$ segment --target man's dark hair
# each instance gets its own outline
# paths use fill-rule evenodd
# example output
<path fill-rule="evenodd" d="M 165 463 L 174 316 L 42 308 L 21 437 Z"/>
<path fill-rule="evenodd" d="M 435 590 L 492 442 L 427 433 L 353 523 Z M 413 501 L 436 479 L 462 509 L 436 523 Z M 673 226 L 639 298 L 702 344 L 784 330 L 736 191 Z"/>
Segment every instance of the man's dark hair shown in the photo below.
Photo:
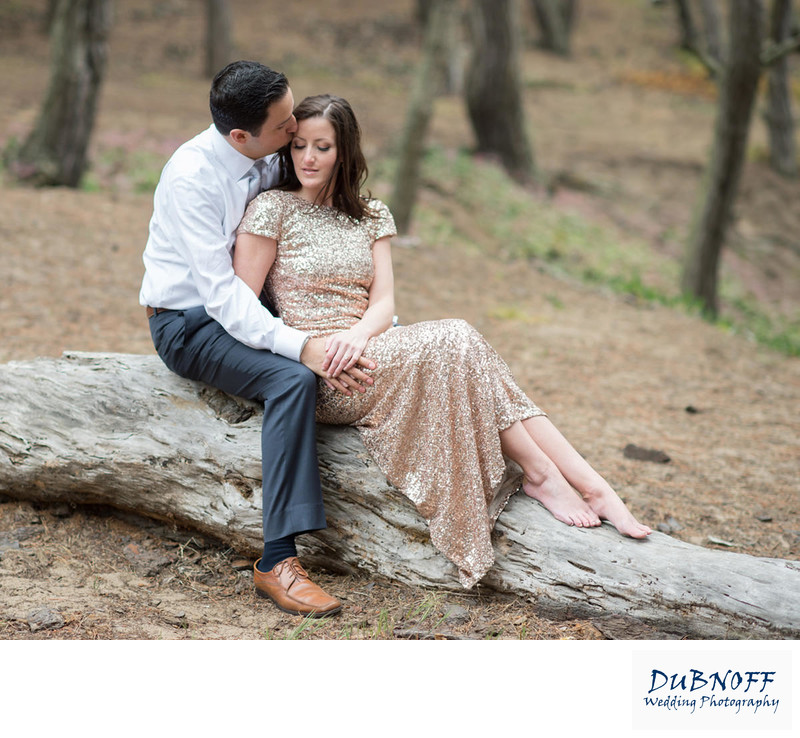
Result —
<path fill-rule="evenodd" d="M 212 83 L 210 94 L 210 108 L 213 121 L 218 131 L 223 135 L 228 135 L 232 129 L 240 128 L 257 137 L 268 115 L 269 105 L 283 98 L 288 90 L 288 81 L 284 74 L 275 71 L 257 62 L 249 61 L 236 61 L 223 68 L 215 77 Z"/>

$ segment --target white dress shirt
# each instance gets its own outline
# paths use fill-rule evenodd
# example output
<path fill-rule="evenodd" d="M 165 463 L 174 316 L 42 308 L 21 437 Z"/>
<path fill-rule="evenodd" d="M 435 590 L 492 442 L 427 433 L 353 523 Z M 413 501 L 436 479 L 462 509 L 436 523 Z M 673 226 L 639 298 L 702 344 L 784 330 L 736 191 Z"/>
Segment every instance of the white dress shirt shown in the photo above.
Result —
<path fill-rule="evenodd" d="M 307 334 L 286 325 L 264 308 L 253 291 L 233 273 L 232 256 L 236 228 L 241 220 L 248 201 L 248 174 L 255 161 L 235 150 L 213 125 L 181 146 L 165 165 L 154 196 L 154 212 L 150 222 L 149 236 L 143 257 L 145 272 L 139 298 L 140 304 L 156 308 L 185 309 L 202 305 L 210 316 L 216 320 L 237 340 L 256 349 L 266 349 L 298 362 Z M 277 179 L 277 156 L 266 157 L 263 176 L 264 189 Z"/>

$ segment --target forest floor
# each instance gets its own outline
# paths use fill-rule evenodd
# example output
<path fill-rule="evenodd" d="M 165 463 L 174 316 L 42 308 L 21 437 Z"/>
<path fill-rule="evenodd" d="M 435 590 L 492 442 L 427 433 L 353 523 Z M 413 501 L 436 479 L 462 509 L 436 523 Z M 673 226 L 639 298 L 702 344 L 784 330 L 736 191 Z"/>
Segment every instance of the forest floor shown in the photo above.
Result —
<path fill-rule="evenodd" d="M 478 226 L 473 212 L 445 199 L 448 182 L 422 189 L 418 232 L 395 247 L 398 310 L 404 322 L 458 315 L 474 323 L 509 363 L 519 384 L 545 409 L 586 458 L 613 483 L 640 520 L 685 542 L 763 557 L 800 559 L 800 361 L 690 314 L 557 274 L 536 259 L 512 258 Z M 250 563 L 212 539 L 108 509 L 33 504 L 0 497 L 0 639 L 387 639 L 410 637 L 489 639 L 588 639 L 654 637 L 650 631 L 613 631 L 598 621 L 548 621 L 537 612 L 536 602 L 477 590 L 467 593 L 427 591 L 385 581 L 314 572 L 315 579 L 346 603 L 341 617 L 311 625 L 285 615 L 253 595 Z M 59 355 L 65 350 L 153 353 L 146 320 L 137 298 L 153 188 L 161 165 L 176 146 L 207 125 L 207 81 L 201 77 L 202 21 L 199 3 L 119 0 L 86 188 L 76 190 L 24 188 L 4 177 L 0 185 L 0 362 Z M 529 115 L 538 166 L 557 186 L 530 190 L 530 202 L 580 218 L 595 227 L 646 243 L 661 257 L 678 259 L 702 173 L 714 118 L 713 88 L 676 55 L 674 18 L 647 3 L 583 3 L 571 61 L 528 48 L 524 60 Z M 413 2 L 329 2 L 273 4 L 268 14 L 256 3 L 233 1 L 238 56 L 259 59 L 287 72 L 296 97 L 328 90 L 349 97 L 360 116 L 370 159 L 389 156 L 401 128 L 418 38 L 411 20 Z M 723 271 L 776 315 L 796 316 L 800 299 L 800 184 L 775 176 L 766 166 L 763 124 L 757 119 Z M 35 119 L 48 79 L 48 45 L 38 26 L 44 1 L 8 4 L 0 27 L 0 146 L 23 138 Z M 460 99 L 441 97 L 432 123 L 431 142 L 451 153 L 472 142 Z M 423 215 L 446 212 L 461 246 L 424 228 Z M 669 461 L 641 461 L 622 453 L 627 444 L 662 451 Z M 387 181 L 370 182 L 376 194 L 387 195 Z"/>

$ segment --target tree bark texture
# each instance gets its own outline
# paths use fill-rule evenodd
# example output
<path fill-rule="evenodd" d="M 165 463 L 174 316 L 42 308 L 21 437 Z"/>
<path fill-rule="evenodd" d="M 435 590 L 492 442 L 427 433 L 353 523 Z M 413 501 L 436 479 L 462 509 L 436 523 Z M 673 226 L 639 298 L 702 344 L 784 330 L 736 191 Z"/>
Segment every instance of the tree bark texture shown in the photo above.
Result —
<path fill-rule="evenodd" d="M 473 46 L 466 84 L 466 100 L 468 113 L 477 141 L 477 152 L 497 156 L 508 173 L 516 180 L 525 183 L 533 180 L 535 171 L 533 154 L 526 127 L 519 64 L 519 10 L 516 0 L 473 0 L 470 15 Z"/>
<path fill-rule="evenodd" d="M 21 148 L 12 169 L 19 178 L 41 186 L 78 186 L 87 167 L 87 151 L 95 120 L 98 99 L 107 61 L 107 42 L 112 16 L 111 0 L 62 0 L 57 5 L 51 33 L 52 50 L 49 86 L 35 127 Z"/>
<path fill-rule="evenodd" d="M 211 79 L 223 68 L 233 60 L 232 53 L 232 23 L 230 7 L 228 0 L 206 0 L 206 26 L 205 63 L 204 68 L 205 76 Z"/>
<path fill-rule="evenodd" d="M 732 215 L 742 171 L 745 163 L 747 142 L 761 69 L 760 53 L 764 24 L 763 0 L 742 0 L 730 5 L 729 24 L 730 51 L 721 82 L 712 149 L 700 194 L 698 207 L 689 239 L 689 246 L 682 276 L 682 285 L 684 293 L 698 300 L 706 314 L 717 314 L 717 287 L 720 256 Z"/>
<path fill-rule="evenodd" d="M 0 492 L 20 499 L 105 504 L 187 526 L 220 539 L 241 552 L 255 555 L 261 551 L 260 426 L 259 407 L 171 374 L 156 356 L 69 353 L 61 359 L 44 359 L 0 365 Z M 496 565 L 478 587 L 513 594 L 534 602 L 540 613 L 554 617 L 633 617 L 669 634 L 700 638 L 792 638 L 800 636 L 800 563 L 705 549 L 654 532 L 645 542 L 623 538 L 611 526 L 581 530 L 558 523 L 546 510 L 523 495 L 515 495 L 499 518 L 495 534 Z M 414 585 L 459 589 L 455 568 L 431 546 L 426 523 L 407 499 L 390 486 L 367 453 L 355 428 L 318 426 L 318 445 L 328 529 L 300 537 L 301 555 L 309 564 L 346 572 L 362 571 Z M 509 466 L 505 485 L 518 486 L 520 473 L 517 467 Z"/>
<path fill-rule="evenodd" d="M 797 177 L 798 167 L 794 119 L 791 106 L 791 93 L 788 58 L 782 55 L 771 67 L 768 74 L 767 103 L 765 114 L 769 137 L 770 165 L 777 172 L 787 177 Z M 791 0 L 774 0 L 770 20 L 770 40 L 778 47 L 790 37 L 792 14 Z"/>
<path fill-rule="evenodd" d="M 419 183 L 419 171 L 429 124 L 433 111 L 435 97 L 440 86 L 445 64 L 445 42 L 448 27 L 455 16 L 457 0 L 434 0 L 428 4 L 423 42 L 422 55 L 416 71 L 398 153 L 398 163 L 391 202 L 392 211 L 399 235 L 409 231 Z"/>

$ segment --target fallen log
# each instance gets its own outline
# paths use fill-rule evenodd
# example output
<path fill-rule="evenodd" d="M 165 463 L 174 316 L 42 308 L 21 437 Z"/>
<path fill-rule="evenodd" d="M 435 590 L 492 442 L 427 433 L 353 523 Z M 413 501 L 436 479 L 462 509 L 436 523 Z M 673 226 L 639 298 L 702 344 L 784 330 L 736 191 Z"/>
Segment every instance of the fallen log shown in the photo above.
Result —
<path fill-rule="evenodd" d="M 109 505 L 195 529 L 219 539 L 243 553 L 254 554 L 261 550 L 259 407 L 174 375 L 155 356 L 67 353 L 60 359 L 41 359 L 0 365 L 0 493 L 33 501 Z M 512 499 L 496 524 L 496 566 L 478 586 L 523 597 L 534 603 L 540 613 L 554 617 L 634 618 L 668 634 L 696 638 L 793 638 L 800 635 L 800 562 L 755 557 L 694 546 L 655 532 L 645 542 L 624 538 L 609 526 L 584 530 L 561 525 L 540 505 L 519 494 Z M 303 537 L 303 557 L 310 564 L 344 572 L 361 571 L 419 586 L 459 589 L 455 568 L 431 546 L 426 525 L 409 501 L 389 485 L 364 448 L 355 429 L 318 426 L 318 446 L 329 529 Z M 505 485 L 519 485 L 519 470 L 509 464 Z"/>

